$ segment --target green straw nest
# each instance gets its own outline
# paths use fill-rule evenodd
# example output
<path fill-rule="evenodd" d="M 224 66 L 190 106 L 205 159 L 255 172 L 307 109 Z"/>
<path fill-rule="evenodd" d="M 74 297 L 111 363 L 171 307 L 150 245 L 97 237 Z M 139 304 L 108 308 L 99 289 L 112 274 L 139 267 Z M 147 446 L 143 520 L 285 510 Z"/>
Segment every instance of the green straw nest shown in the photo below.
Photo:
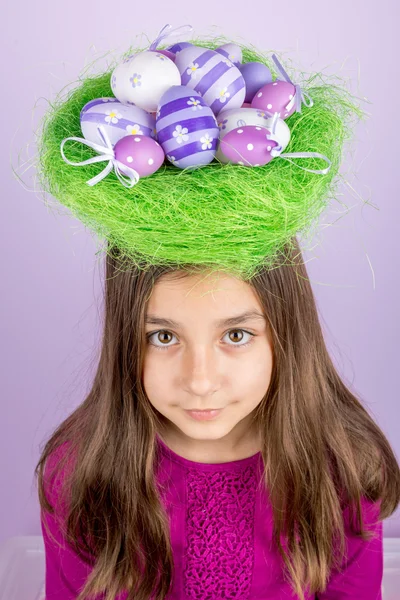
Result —
<path fill-rule="evenodd" d="M 345 86 L 331 83 L 319 73 L 304 79 L 290 72 L 285 61 L 281 59 L 293 82 L 300 83 L 313 99 L 314 105 L 309 108 L 302 105 L 301 113 L 295 113 L 285 121 L 291 130 L 291 140 L 285 152 L 318 152 L 332 160 L 331 170 L 324 175 L 310 173 L 281 158 L 276 158 L 263 167 L 248 167 L 215 161 L 201 168 L 181 170 L 166 162 L 154 175 L 143 178 L 130 189 L 123 186 L 113 171 L 92 188 L 85 183 L 105 168 L 106 162 L 76 167 L 66 163 L 59 152 L 62 139 L 70 136 L 83 137 L 80 127 L 80 110 L 90 99 L 113 96 L 110 84 L 111 71 L 122 58 L 147 48 L 131 48 L 107 72 L 94 76 L 82 76 L 77 87 L 51 105 L 44 117 L 38 146 L 37 171 L 42 190 L 54 197 L 87 227 L 109 243 L 104 248 L 118 247 L 121 257 L 143 269 L 148 265 L 172 265 L 182 269 L 185 265 L 200 265 L 209 269 L 223 269 L 248 280 L 262 267 L 273 268 L 276 257 L 295 235 L 309 232 L 330 199 L 335 197 L 344 145 L 352 136 L 354 126 L 364 115 Z M 265 63 L 276 78 L 278 74 L 273 60 L 254 48 L 238 44 L 242 48 L 243 62 L 258 61 Z M 64 151 L 70 161 L 83 161 L 97 154 L 82 144 L 70 141 Z M 200 39 L 191 40 L 193 44 L 214 49 L 230 40 L 221 37 L 210 40 Z M 321 158 L 300 159 L 298 164 L 309 169 L 323 169 L 327 165 Z"/>

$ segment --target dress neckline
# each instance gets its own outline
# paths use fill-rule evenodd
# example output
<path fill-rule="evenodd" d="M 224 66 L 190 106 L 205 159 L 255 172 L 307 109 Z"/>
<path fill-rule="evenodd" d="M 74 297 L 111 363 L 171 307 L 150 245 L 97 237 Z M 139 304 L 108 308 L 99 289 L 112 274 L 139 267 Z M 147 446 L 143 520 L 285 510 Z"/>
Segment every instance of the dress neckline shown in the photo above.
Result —
<path fill-rule="evenodd" d="M 255 463 L 261 458 L 261 451 L 260 451 L 253 455 L 242 459 L 221 463 L 205 463 L 193 461 L 185 458 L 168 447 L 158 434 L 156 434 L 157 441 L 163 454 L 175 462 L 185 467 L 209 470 L 216 470 L 238 468 L 242 468 Z"/>

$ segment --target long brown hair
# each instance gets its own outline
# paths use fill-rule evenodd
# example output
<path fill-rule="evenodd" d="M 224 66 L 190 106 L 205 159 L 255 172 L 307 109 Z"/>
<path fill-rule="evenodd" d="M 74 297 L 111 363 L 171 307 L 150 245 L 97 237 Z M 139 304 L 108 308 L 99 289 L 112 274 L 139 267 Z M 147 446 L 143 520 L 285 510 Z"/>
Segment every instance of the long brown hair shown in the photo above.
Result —
<path fill-rule="evenodd" d="M 262 455 L 265 467 L 264 481 L 272 504 L 274 524 L 274 542 L 283 559 L 294 591 L 301 600 L 307 583 L 311 593 L 324 591 L 332 569 L 339 565 L 343 555 L 345 539 L 343 512 L 344 506 L 357 507 L 358 535 L 368 541 L 372 535 L 364 528 L 361 510 L 361 495 L 372 501 L 380 500 L 380 520 L 395 513 L 400 497 L 400 468 L 388 440 L 357 397 L 345 385 L 337 373 L 326 348 L 312 291 L 296 238 L 274 269 L 261 271 L 248 282 L 256 290 L 273 334 L 274 365 L 270 385 L 257 410 L 257 420 L 262 436 Z M 107 591 L 106 600 L 111 600 L 123 590 L 129 590 L 129 600 L 165 599 L 171 584 L 174 566 L 168 519 L 157 488 L 156 470 L 157 454 L 156 434 L 160 431 L 161 421 L 148 399 L 142 384 L 142 371 L 145 344 L 144 321 L 146 304 L 155 282 L 165 273 L 183 277 L 197 270 L 188 265 L 184 270 L 167 267 L 127 268 L 119 258 L 118 249 L 114 248 L 105 259 L 104 329 L 98 366 L 90 394 L 55 431 L 45 445 L 35 472 L 39 479 L 40 506 L 53 515 L 53 508 L 45 496 L 43 475 L 46 461 L 54 450 L 65 443 L 66 452 L 57 469 L 74 455 L 73 469 L 63 482 L 70 495 L 65 534 L 78 553 L 91 555 L 93 568 L 77 600 L 84 600 L 90 595 Z M 288 555 L 281 544 L 281 532 L 288 536 Z M 339 557 L 333 553 L 335 535 L 339 542 Z"/>

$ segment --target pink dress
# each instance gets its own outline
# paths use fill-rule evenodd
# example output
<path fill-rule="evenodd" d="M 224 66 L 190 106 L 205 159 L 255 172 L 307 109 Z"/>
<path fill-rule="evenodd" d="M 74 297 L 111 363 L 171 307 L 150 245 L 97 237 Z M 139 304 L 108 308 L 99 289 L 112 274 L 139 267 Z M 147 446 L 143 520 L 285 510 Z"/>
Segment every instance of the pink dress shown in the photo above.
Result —
<path fill-rule="evenodd" d="M 288 600 L 295 597 L 288 582 L 283 579 L 283 561 L 272 546 L 272 511 L 263 485 L 257 485 L 261 481 L 263 464 L 260 452 L 250 457 L 223 464 L 207 464 L 190 461 L 175 453 L 157 436 L 161 451 L 160 469 L 157 473 L 157 481 L 161 483 L 164 491 L 162 500 L 169 516 L 175 571 L 173 586 L 168 596 L 168 600 L 219 600 L 223 599 L 252 600 Z M 383 556 L 382 521 L 378 520 L 380 502 L 373 503 L 363 498 L 362 503 L 365 526 L 376 534 L 369 543 L 358 539 L 346 527 L 348 551 L 340 572 L 333 572 L 325 592 L 316 595 L 305 592 L 305 600 L 382 600 Z M 41 519 L 45 548 L 46 574 L 46 600 L 75 600 L 91 569 L 69 546 L 63 537 L 59 523 L 64 513 L 56 510 L 56 517 L 41 511 Z M 52 481 L 46 488 L 46 494 L 53 507 L 56 503 L 58 483 Z M 50 457 L 44 473 L 60 456 L 62 446 Z M 51 540 L 43 526 L 45 520 L 62 548 Z M 115 600 L 125 600 L 128 592 L 121 592 Z M 347 508 L 344 513 L 346 525 L 349 519 Z M 95 600 L 103 600 L 104 596 L 100 595 Z"/>

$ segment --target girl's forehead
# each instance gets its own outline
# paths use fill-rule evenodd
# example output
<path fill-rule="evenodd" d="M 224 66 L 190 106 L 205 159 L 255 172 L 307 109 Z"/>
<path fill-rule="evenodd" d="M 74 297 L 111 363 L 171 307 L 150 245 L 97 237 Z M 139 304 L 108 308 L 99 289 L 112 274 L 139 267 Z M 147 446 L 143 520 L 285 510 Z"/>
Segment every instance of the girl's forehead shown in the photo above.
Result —
<path fill-rule="evenodd" d="M 251 317 L 251 313 L 259 319 L 264 319 L 264 311 L 255 291 L 249 284 L 233 277 L 224 275 L 210 278 L 188 276 L 180 279 L 160 281 L 154 288 L 146 306 L 146 323 L 160 323 L 165 321 L 165 325 L 178 326 L 178 323 L 198 321 L 203 324 L 207 322 L 220 325 L 228 320 L 234 324 L 247 320 Z M 239 315 L 243 316 L 240 320 Z"/>
<path fill-rule="evenodd" d="M 235 277 L 222 273 L 214 273 L 208 276 L 200 275 L 188 275 L 184 277 L 163 277 L 155 283 L 152 293 L 149 299 L 148 306 L 153 306 L 157 305 L 164 306 L 169 303 L 178 302 L 189 302 L 187 303 L 199 302 L 204 299 L 203 304 L 214 303 L 243 304 L 243 302 L 254 304 L 256 297 L 254 289 L 247 283 Z M 255 305 L 259 306 L 258 301 Z"/>

